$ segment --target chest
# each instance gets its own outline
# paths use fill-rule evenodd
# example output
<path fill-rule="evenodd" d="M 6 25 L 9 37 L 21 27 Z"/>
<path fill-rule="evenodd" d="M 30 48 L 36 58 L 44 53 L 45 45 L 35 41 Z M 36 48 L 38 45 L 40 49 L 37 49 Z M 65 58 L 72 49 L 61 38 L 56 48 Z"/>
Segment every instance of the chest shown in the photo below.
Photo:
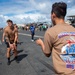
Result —
<path fill-rule="evenodd" d="M 8 35 L 13 36 L 15 35 L 15 30 L 10 29 L 8 30 L 7 31 Z"/>

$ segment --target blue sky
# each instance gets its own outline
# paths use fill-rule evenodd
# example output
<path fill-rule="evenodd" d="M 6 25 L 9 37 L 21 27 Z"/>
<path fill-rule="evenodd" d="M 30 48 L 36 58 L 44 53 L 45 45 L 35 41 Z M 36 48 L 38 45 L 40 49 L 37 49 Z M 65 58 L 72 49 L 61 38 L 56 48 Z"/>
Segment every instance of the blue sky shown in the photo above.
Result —
<path fill-rule="evenodd" d="M 63 1 L 67 3 L 68 7 L 67 11 L 67 15 L 75 15 L 75 0 L 0 0 L 0 27 L 4 27 L 6 24 L 6 20 L 9 19 L 13 20 L 14 23 L 19 24 L 27 23 L 31 22 L 35 22 L 39 21 L 43 22 L 46 21 L 50 21 L 50 17 L 51 7 L 54 2 L 56 2 Z"/>

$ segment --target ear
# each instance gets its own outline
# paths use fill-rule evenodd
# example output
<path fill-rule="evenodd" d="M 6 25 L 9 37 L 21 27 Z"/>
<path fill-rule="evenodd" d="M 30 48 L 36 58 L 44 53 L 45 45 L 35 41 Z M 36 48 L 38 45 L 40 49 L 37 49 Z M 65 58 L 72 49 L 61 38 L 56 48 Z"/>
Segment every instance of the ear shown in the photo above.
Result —
<path fill-rule="evenodd" d="M 55 13 L 52 14 L 53 19 L 57 18 L 56 17 Z"/>

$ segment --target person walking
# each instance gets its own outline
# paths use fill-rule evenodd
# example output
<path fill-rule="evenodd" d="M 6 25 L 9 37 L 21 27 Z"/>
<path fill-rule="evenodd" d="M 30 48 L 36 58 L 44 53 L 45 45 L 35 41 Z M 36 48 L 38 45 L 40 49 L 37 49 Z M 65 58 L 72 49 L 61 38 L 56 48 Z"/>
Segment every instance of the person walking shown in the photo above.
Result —
<path fill-rule="evenodd" d="M 32 23 L 30 27 L 31 37 L 31 41 L 34 41 L 35 29 L 35 28 Z"/>

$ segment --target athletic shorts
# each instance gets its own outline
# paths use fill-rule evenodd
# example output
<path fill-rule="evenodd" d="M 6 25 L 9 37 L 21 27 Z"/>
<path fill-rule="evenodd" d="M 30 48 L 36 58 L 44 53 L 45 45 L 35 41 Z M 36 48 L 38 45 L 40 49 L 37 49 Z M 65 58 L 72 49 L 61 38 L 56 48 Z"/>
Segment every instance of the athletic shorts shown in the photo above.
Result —
<path fill-rule="evenodd" d="M 5 43 L 8 49 L 9 48 L 10 48 L 9 44 L 6 40 Z M 15 41 L 11 41 L 10 44 L 13 44 L 14 42 Z M 16 45 L 17 47 L 17 42 L 15 43 Z"/>

